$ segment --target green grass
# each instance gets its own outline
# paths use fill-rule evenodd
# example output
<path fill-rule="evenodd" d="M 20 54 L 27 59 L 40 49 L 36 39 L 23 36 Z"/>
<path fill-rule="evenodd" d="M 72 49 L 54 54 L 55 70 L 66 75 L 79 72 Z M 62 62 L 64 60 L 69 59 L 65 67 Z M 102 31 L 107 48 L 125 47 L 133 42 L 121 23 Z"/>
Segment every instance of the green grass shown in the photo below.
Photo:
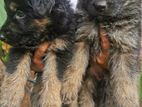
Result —
<path fill-rule="evenodd" d="M 4 8 L 4 1 L 2 0 L 0 0 L 0 29 L 1 27 L 4 23 L 6 19 L 7 16 Z M 3 54 L 2 47 L 2 42 L 0 40 L 0 56 L 1 58 L 0 59 L 4 61 L 5 62 L 6 62 L 7 56 L 8 55 Z"/>

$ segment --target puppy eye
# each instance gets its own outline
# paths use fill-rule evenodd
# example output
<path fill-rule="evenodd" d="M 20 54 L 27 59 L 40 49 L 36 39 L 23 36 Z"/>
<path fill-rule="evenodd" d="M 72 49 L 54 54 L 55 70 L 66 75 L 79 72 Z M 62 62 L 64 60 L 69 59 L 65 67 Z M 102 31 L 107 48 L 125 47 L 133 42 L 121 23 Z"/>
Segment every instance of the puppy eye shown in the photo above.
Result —
<path fill-rule="evenodd" d="M 17 10 L 17 6 L 18 6 L 15 2 L 11 2 L 9 5 L 10 10 L 14 12 Z"/>
<path fill-rule="evenodd" d="M 23 11 L 19 10 L 18 9 L 15 15 L 16 20 L 17 19 L 21 19 L 25 18 L 25 15 Z"/>

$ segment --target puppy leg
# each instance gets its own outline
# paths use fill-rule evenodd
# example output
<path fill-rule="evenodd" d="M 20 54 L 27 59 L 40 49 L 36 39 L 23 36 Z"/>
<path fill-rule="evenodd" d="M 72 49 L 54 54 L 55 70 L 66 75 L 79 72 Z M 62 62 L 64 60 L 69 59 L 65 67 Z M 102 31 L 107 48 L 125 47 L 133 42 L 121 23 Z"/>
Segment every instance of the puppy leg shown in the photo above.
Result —
<path fill-rule="evenodd" d="M 78 103 L 78 99 L 79 98 L 75 99 L 72 103 L 67 106 L 69 107 L 79 107 Z"/>
<path fill-rule="evenodd" d="M 31 95 L 31 103 L 32 107 L 39 107 L 39 105 L 36 105 L 40 103 L 38 102 L 40 99 L 40 91 L 41 91 L 43 86 L 42 79 L 42 73 L 37 73 L 36 80 L 36 81 L 33 87 Z"/>
<path fill-rule="evenodd" d="M 79 93 L 79 102 L 78 100 L 79 104 L 79 107 L 95 107 L 95 104 L 93 98 L 93 93 L 96 92 L 95 89 L 95 81 L 93 81 L 94 79 L 93 80 L 94 77 L 90 75 L 88 75 L 82 84 L 83 84 Z"/>
<path fill-rule="evenodd" d="M 129 53 L 125 53 L 121 54 L 115 53 L 112 57 L 110 63 L 111 63 L 110 67 L 111 67 L 110 71 L 111 73 L 110 86 L 111 84 L 113 98 L 112 101 L 107 101 L 105 102 L 110 102 L 103 105 L 100 107 L 105 107 L 136 107 L 140 107 L 139 104 L 138 89 L 136 88 L 137 86 L 138 81 L 137 64 L 137 55 L 136 55 Z M 110 99 L 105 99 L 108 100 Z"/>
<path fill-rule="evenodd" d="M 57 69 L 56 54 L 53 52 L 49 52 L 47 55 L 47 59 L 45 65 L 44 71 L 42 77 L 42 82 L 38 83 L 41 85 L 35 85 L 33 91 L 31 98 L 32 96 L 32 107 L 61 107 L 61 102 L 60 93 L 61 87 L 61 83 L 57 75 L 58 71 Z"/>
<path fill-rule="evenodd" d="M 72 59 L 70 64 L 65 72 L 63 79 L 63 83 L 61 92 L 62 98 L 64 104 L 69 104 L 73 102 L 78 96 L 77 97 L 78 93 L 79 89 L 80 89 L 83 75 L 85 72 L 88 65 L 89 55 L 89 49 L 88 45 L 87 45 L 83 42 L 79 42 L 81 43 L 76 43 L 76 45 L 73 58 Z"/>
<path fill-rule="evenodd" d="M 27 81 L 28 75 L 28 74 L 30 71 L 30 66 L 31 62 L 30 55 L 25 51 L 22 49 L 11 49 L 9 58 L 6 68 L 5 73 L 4 80 L 1 87 L 0 100 L 0 107 L 20 107 L 20 105 L 22 101 L 24 96 L 25 86 Z"/>

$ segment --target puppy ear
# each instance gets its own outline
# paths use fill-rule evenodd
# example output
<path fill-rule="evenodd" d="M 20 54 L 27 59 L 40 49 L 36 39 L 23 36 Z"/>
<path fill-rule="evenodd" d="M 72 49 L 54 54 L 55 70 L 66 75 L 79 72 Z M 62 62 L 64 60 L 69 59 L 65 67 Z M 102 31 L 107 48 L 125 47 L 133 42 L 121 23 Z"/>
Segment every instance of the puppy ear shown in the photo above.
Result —
<path fill-rule="evenodd" d="M 46 13 L 50 13 L 55 4 L 55 0 L 29 0 L 28 4 L 29 4 L 31 8 L 32 6 L 32 9 L 40 15 L 44 15 Z"/>

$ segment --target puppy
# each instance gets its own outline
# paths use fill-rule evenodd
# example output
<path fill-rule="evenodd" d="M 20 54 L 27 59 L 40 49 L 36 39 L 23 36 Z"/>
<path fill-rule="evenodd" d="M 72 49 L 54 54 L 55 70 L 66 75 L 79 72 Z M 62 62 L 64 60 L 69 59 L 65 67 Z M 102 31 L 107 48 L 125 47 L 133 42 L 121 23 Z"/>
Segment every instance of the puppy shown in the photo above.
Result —
<path fill-rule="evenodd" d="M 77 30 L 76 34 L 77 38 L 76 46 L 76 50 L 73 57 L 71 61 L 73 63 L 68 72 L 65 72 L 64 79 L 63 83 L 62 96 L 64 103 L 71 104 L 78 98 L 79 103 L 79 107 L 136 107 L 140 107 L 139 102 L 138 91 L 137 87 L 140 73 L 139 66 L 139 61 L 140 41 L 140 0 L 79 0 L 77 13 L 79 17 Z M 89 72 L 84 76 L 86 70 L 88 70 L 89 60 L 96 61 L 97 54 L 102 51 L 99 34 L 100 24 L 106 30 L 110 43 L 110 51 L 109 49 L 110 56 L 107 65 L 109 72 L 104 75 L 104 79 L 99 82 Z"/>
<path fill-rule="evenodd" d="M 49 42 L 50 46 L 43 60 L 45 67 L 43 73 L 37 74 L 37 78 L 32 93 L 31 97 L 32 103 L 32 107 L 61 107 L 61 100 L 60 95 L 62 76 L 72 56 L 72 47 L 73 49 L 75 27 L 73 19 L 74 15 L 68 0 L 5 0 L 6 9 L 8 16 L 7 20 L 1 30 L 1 35 L 0 39 L 8 43 L 14 47 L 10 51 L 9 58 L 6 65 L 5 76 L 3 84 L 2 82 L 0 97 L 0 107 L 20 107 L 24 94 L 26 82 L 29 75 L 31 62 L 31 55 L 40 43 L 45 41 Z"/>

